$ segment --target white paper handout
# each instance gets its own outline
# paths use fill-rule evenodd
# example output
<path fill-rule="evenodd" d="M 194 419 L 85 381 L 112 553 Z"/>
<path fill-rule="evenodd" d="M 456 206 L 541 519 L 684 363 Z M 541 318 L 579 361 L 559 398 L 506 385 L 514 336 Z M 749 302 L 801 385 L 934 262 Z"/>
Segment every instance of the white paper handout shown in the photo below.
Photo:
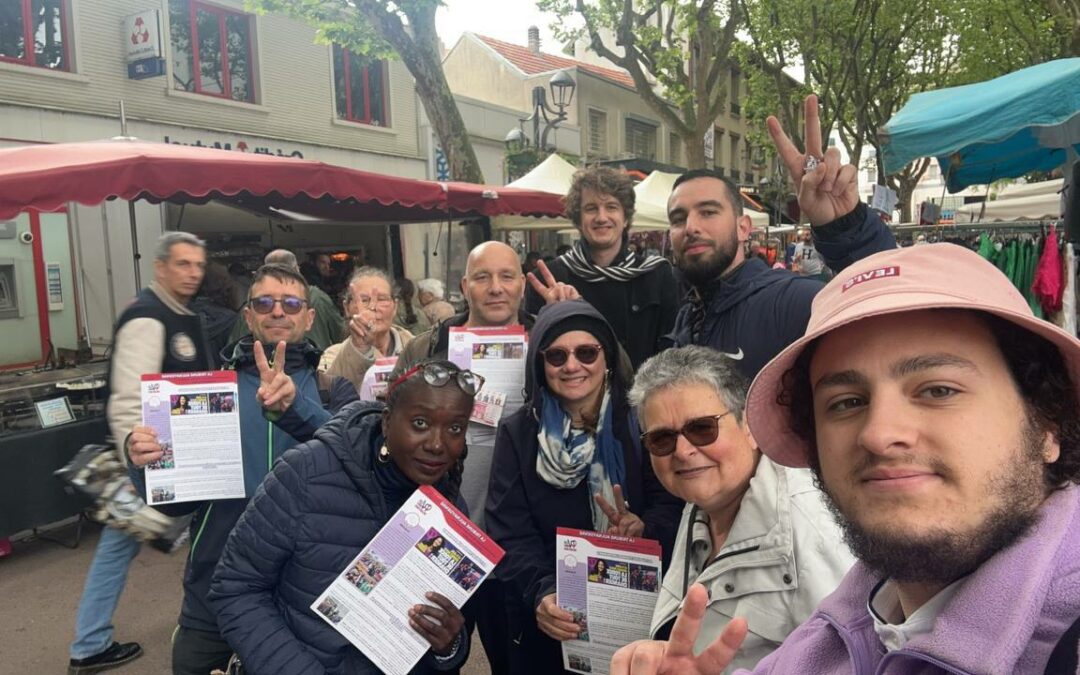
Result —
<path fill-rule="evenodd" d="M 430 648 L 430 644 L 408 625 L 408 611 L 415 604 L 431 604 L 423 595 L 430 591 L 439 592 L 460 609 L 503 557 L 503 550 L 434 488 L 422 485 L 405 503 L 311 606 L 312 610 L 345 637 L 387 675 L 406 675 Z"/>
<path fill-rule="evenodd" d="M 557 605 L 574 615 L 574 620 L 582 629 L 578 639 L 562 642 L 563 666 L 573 672 L 607 675 L 614 652 L 633 641 L 648 638 L 651 620 L 661 584 L 661 548 L 658 541 L 632 538 L 558 527 L 556 544 L 557 590 Z"/>
<path fill-rule="evenodd" d="M 523 325 L 500 327 L 451 327 L 449 331 L 448 359 L 463 369 L 468 369 L 484 378 L 483 388 L 476 398 L 471 421 L 491 427 L 497 426 L 505 407 L 507 398 L 520 398 L 520 393 L 515 397 L 513 392 L 521 392 L 524 386 L 525 360 L 527 349 L 527 338 Z"/>
<path fill-rule="evenodd" d="M 365 373 L 359 392 L 360 399 L 364 401 L 373 401 L 385 399 L 390 382 L 390 376 L 398 360 L 398 356 L 378 357 Z"/>
<path fill-rule="evenodd" d="M 143 424 L 153 428 L 164 451 L 162 458 L 145 467 L 147 500 L 150 505 L 219 499 L 244 498 L 245 493 L 238 407 L 237 376 L 235 370 L 185 373 L 145 374 L 141 377 Z"/>

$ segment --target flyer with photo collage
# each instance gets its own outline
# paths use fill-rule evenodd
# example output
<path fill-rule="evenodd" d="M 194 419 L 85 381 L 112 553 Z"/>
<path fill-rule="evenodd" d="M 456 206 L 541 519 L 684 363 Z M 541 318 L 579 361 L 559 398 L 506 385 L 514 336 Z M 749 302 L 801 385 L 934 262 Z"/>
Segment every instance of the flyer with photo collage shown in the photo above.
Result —
<path fill-rule="evenodd" d="M 152 505 L 207 500 L 241 498 L 245 497 L 238 403 L 237 375 L 235 371 L 150 374 L 141 375 L 143 424 L 155 430 L 163 450 L 163 457 L 145 467 L 147 502 Z"/>
<path fill-rule="evenodd" d="M 366 371 L 359 390 L 359 396 L 362 401 L 385 401 L 390 383 L 390 376 L 398 360 L 398 356 L 378 357 L 370 368 Z"/>
<path fill-rule="evenodd" d="M 449 332 L 448 359 L 461 368 L 470 370 L 484 378 L 484 385 L 476 396 L 471 421 L 490 427 L 497 427 L 509 398 L 515 400 L 514 393 L 521 392 L 524 386 L 525 360 L 527 352 L 527 338 L 523 325 L 500 327 L 450 327 Z"/>
<path fill-rule="evenodd" d="M 661 586 L 661 545 L 655 540 L 626 537 L 558 527 L 556 547 L 557 605 L 571 613 L 581 629 L 578 639 L 562 642 L 564 669 L 579 673 L 607 675 L 614 652 L 635 640 L 648 639 L 651 620 Z"/>
<path fill-rule="evenodd" d="M 433 487 L 421 486 L 310 607 L 387 675 L 407 675 L 431 646 L 408 625 L 408 610 L 416 604 L 431 604 L 423 595 L 430 591 L 439 592 L 460 609 L 503 557 L 503 550 Z"/>

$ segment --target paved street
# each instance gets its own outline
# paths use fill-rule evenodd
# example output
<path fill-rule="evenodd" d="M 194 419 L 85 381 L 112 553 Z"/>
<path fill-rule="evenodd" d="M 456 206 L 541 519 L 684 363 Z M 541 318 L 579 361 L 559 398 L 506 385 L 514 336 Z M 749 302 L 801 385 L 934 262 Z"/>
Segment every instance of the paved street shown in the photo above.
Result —
<path fill-rule="evenodd" d="M 75 613 L 82 585 L 99 533 L 98 526 L 87 524 L 80 545 L 74 550 L 40 539 L 15 543 L 13 555 L 0 560 L 0 673 L 64 674 L 68 658 L 67 649 L 73 633 Z M 123 641 L 139 641 L 144 649 L 144 656 L 125 667 L 110 671 L 127 675 L 168 673 L 170 662 L 169 642 L 181 601 L 181 579 L 184 562 L 183 554 L 166 555 L 146 546 L 132 564 L 128 584 L 115 617 L 116 637 Z M 489 670 L 477 640 L 470 663 L 462 675 L 482 675 Z M 73 526 L 50 532 L 48 536 L 70 541 L 74 533 Z"/>

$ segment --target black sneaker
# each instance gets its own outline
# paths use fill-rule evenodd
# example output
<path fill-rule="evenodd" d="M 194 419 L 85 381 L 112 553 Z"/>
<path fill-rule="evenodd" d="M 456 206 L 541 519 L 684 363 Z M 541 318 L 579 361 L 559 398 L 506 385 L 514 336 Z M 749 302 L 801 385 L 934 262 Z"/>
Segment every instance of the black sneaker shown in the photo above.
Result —
<path fill-rule="evenodd" d="M 68 675 L 87 675 L 114 668 L 134 660 L 142 655 L 142 648 L 137 642 L 124 643 L 114 642 L 109 648 L 96 655 L 81 659 L 69 659 Z"/>

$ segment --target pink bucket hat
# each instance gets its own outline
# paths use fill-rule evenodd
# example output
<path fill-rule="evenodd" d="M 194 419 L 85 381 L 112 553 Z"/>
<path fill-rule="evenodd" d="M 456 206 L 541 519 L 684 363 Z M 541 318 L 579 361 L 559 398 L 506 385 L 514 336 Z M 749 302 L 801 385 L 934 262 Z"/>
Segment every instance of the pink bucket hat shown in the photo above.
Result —
<path fill-rule="evenodd" d="M 1080 341 L 1051 323 L 1035 317 L 1023 296 L 997 268 L 973 251 L 956 245 L 942 243 L 892 250 L 876 254 L 849 266 L 820 291 L 813 301 L 811 316 L 804 336 L 786 348 L 763 368 L 754 380 L 748 393 L 746 412 L 749 428 L 764 454 L 782 466 L 807 467 L 808 444 L 790 430 L 788 408 L 777 403 L 783 377 L 809 343 L 835 329 L 861 319 L 888 314 L 938 308 L 977 310 L 994 314 L 1046 339 L 1058 347 L 1080 398 Z"/>

